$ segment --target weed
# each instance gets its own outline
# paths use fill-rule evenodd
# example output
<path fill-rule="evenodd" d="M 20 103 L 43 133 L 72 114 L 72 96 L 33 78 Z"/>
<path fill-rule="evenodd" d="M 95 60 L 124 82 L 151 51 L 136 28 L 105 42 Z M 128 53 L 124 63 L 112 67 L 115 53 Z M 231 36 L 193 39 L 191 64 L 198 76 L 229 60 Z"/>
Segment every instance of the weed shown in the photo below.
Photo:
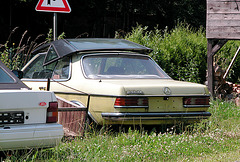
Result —
<path fill-rule="evenodd" d="M 44 44 L 52 41 L 53 39 L 52 33 L 52 29 L 49 29 L 49 33 L 48 33 L 46 38 L 44 39 L 46 40 L 39 43 L 39 39 L 44 36 L 43 34 L 39 34 L 33 41 L 30 36 L 27 39 L 26 37 L 28 31 L 27 30 L 23 33 L 21 38 L 19 41 L 18 45 L 15 43 L 10 44 L 9 41 L 18 28 L 17 26 L 16 28 L 14 28 L 10 34 L 8 39 L 4 44 L 0 44 L 0 59 L 6 66 L 12 70 L 20 70 L 32 57 L 32 51 L 33 51 L 38 47 Z M 65 33 L 63 32 L 62 34 L 58 36 L 58 39 L 62 39 L 65 37 Z"/>

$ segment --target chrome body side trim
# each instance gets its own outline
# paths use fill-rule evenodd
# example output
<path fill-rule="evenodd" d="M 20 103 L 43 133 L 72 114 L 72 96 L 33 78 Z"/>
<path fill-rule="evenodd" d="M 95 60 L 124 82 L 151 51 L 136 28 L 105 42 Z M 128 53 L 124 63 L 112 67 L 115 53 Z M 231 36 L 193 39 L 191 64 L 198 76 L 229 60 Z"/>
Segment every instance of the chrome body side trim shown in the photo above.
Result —
<path fill-rule="evenodd" d="M 116 95 L 100 94 L 90 94 L 88 95 L 94 96 L 109 97 L 166 97 L 170 98 L 171 97 L 210 97 L 210 95 L 202 94 L 203 95 L 198 94 L 198 95 L 187 94 L 183 95 L 185 94 L 179 95 Z M 56 91 L 53 92 L 56 93 L 66 94 L 81 95 L 86 95 L 85 93 L 73 92 Z"/>

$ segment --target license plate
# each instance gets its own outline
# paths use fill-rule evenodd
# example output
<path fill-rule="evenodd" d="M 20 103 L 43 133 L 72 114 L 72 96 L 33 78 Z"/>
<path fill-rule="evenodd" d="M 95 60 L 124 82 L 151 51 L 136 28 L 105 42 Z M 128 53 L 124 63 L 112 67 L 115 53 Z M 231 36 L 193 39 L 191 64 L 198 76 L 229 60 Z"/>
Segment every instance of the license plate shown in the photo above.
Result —
<path fill-rule="evenodd" d="M 22 111 L 13 111 L 11 112 L 0 112 L 0 124 L 15 124 L 24 123 L 24 112 Z"/>

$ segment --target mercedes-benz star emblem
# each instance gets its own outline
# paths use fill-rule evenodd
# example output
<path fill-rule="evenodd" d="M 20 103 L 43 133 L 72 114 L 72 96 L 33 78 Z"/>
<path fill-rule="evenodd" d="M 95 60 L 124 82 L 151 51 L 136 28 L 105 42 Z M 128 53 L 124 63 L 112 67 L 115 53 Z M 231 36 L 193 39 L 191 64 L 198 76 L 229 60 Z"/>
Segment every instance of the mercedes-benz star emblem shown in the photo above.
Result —
<path fill-rule="evenodd" d="M 169 95 L 171 94 L 171 92 L 170 88 L 166 87 L 165 86 L 163 90 L 164 94 Z"/>

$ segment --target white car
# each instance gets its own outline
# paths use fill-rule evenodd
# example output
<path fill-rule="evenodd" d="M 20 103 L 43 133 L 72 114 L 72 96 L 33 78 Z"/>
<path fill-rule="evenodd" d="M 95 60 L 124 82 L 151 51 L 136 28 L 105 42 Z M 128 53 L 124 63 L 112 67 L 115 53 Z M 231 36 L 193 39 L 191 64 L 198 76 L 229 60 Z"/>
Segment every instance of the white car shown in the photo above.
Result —
<path fill-rule="evenodd" d="M 58 105 L 57 100 L 53 92 L 45 91 L 32 91 L 15 76 L 0 60 L 0 151 L 21 149 L 36 148 L 52 147 L 57 145 L 61 140 L 63 136 L 63 130 L 62 125 L 57 123 L 58 119 Z"/>

